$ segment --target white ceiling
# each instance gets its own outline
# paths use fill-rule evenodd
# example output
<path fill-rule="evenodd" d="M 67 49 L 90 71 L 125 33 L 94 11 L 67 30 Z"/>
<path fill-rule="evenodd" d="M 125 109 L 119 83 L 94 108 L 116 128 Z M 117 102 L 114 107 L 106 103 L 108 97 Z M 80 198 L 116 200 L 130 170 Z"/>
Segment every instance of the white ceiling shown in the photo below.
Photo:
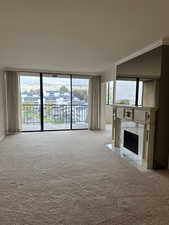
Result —
<path fill-rule="evenodd" d="M 169 36 L 169 0 L 12 0 L 0 0 L 0 68 L 11 67 L 33 69 L 82 72 L 94 72 L 98 73 L 103 71 L 110 67 L 112 63 L 164 37 Z"/>

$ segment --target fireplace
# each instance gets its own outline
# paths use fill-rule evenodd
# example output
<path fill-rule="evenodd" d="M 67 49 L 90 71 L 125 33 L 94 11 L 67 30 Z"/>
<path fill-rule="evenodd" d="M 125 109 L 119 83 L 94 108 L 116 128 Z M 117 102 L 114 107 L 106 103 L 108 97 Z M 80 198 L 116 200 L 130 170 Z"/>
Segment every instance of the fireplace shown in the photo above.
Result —
<path fill-rule="evenodd" d="M 123 142 L 123 146 L 134 153 L 138 155 L 138 139 L 139 139 L 137 134 L 135 134 L 126 130 L 124 130 L 124 137 L 123 135 L 124 139 Z"/>
<path fill-rule="evenodd" d="M 151 169 L 153 168 L 154 146 L 155 123 L 156 119 L 156 108 L 148 107 L 139 107 L 131 106 L 117 105 L 113 105 L 113 124 L 112 134 L 113 140 L 112 144 L 119 152 L 121 156 L 133 161 L 137 164 L 141 165 L 146 168 Z"/>

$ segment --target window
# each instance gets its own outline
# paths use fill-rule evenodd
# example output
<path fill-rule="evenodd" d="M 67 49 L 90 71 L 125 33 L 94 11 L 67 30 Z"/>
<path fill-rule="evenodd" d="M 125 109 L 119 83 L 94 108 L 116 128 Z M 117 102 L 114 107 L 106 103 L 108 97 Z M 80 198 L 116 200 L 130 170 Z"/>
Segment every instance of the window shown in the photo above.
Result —
<path fill-rule="evenodd" d="M 109 105 L 113 104 L 113 81 L 108 81 L 106 84 L 106 104 Z"/>
<path fill-rule="evenodd" d="M 128 79 L 130 78 L 125 78 L 117 80 L 116 81 L 116 98 L 115 103 L 118 104 L 131 105 L 135 106 L 142 105 L 142 99 L 143 85 L 143 81 L 139 81 L 141 80 L 138 78 Z"/>
<path fill-rule="evenodd" d="M 40 131 L 41 127 L 41 123 L 40 104 L 40 74 L 38 73 L 25 73 L 20 75 L 20 86 L 21 106 L 21 112 L 22 118 L 21 116 L 22 126 L 22 130 L 27 131 Z"/>
<path fill-rule="evenodd" d="M 89 83 L 89 79 L 81 79 L 74 77 L 72 79 L 72 129 L 88 128 L 88 93 Z"/>
<path fill-rule="evenodd" d="M 20 80 L 21 109 L 22 117 L 22 131 L 35 131 L 58 130 L 88 129 L 88 93 L 89 79 L 83 76 L 78 76 L 58 74 L 40 73 L 20 73 Z"/>
<path fill-rule="evenodd" d="M 136 91 L 136 80 L 132 81 L 134 80 L 117 80 L 116 83 L 116 104 L 134 105 L 135 105 Z"/>

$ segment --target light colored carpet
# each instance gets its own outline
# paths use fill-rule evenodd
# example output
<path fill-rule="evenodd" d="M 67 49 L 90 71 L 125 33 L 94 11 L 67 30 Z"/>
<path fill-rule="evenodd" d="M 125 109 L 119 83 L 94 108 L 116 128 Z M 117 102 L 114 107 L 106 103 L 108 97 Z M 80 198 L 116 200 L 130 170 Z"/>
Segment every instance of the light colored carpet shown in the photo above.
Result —
<path fill-rule="evenodd" d="M 104 147 L 104 144 L 110 140 L 110 134 L 102 132 L 78 131 L 67 132 L 28 133 L 7 137 L 0 145 L 0 225 L 169 225 L 169 175 L 167 171 L 162 172 L 152 171 L 146 172 L 140 171 L 130 164 L 126 160 L 122 159 L 115 153 Z"/>

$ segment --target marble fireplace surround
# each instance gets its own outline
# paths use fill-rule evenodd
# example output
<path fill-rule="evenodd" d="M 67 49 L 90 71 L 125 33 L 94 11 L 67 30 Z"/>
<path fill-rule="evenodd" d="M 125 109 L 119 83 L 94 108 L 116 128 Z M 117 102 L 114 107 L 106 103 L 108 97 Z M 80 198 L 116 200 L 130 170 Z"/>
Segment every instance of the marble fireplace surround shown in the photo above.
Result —
<path fill-rule="evenodd" d="M 144 125 L 136 122 L 134 121 L 121 120 L 120 139 L 120 145 L 121 153 L 128 156 L 130 158 L 134 160 L 137 160 L 138 163 L 141 163 L 141 160 L 143 156 L 143 152 L 144 136 Z M 133 134 L 136 134 L 138 137 L 138 154 L 134 153 L 130 150 L 124 147 L 124 131 L 128 131 Z"/>
<path fill-rule="evenodd" d="M 156 113 L 157 109 L 152 107 L 139 107 L 131 106 L 117 105 L 113 105 L 113 127 L 112 131 L 113 147 L 117 148 L 117 149 L 125 154 L 131 159 L 135 161 L 145 168 L 148 169 L 152 169 L 153 167 L 154 155 L 154 141 L 155 127 L 155 123 Z M 137 155 L 131 151 L 125 148 L 124 147 L 123 143 L 124 137 L 124 130 L 128 131 L 137 135 L 139 140 L 138 145 L 138 155 Z"/>

